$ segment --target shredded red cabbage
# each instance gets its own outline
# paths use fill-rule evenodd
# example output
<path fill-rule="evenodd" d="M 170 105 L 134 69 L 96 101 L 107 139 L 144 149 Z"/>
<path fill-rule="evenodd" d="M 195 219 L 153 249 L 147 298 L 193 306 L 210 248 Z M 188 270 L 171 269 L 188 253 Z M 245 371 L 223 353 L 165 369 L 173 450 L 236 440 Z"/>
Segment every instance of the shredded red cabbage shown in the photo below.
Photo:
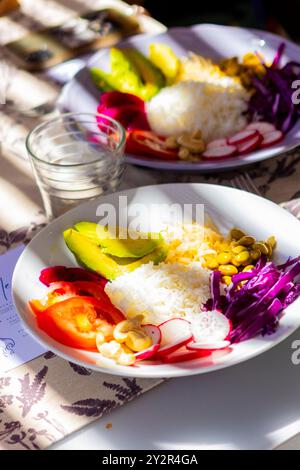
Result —
<path fill-rule="evenodd" d="M 206 309 L 218 309 L 232 322 L 233 328 L 230 334 L 230 339 L 233 344 L 248 339 L 252 338 L 260 334 L 264 335 L 273 333 L 277 329 L 279 320 L 285 308 L 297 299 L 300 294 L 300 283 L 294 281 L 300 273 L 300 257 L 289 259 L 283 264 L 276 266 L 273 262 L 267 261 L 265 257 L 261 257 L 255 268 L 248 272 L 242 272 L 232 276 L 232 282 L 229 286 L 225 288 L 225 296 L 220 294 L 220 289 L 221 275 L 218 271 L 214 271 L 211 275 L 211 294 L 212 298 L 206 303 Z M 245 282 L 241 285 L 241 281 Z"/>
<path fill-rule="evenodd" d="M 293 61 L 289 62 L 280 68 L 280 63 L 285 47 L 285 43 L 281 43 L 279 46 L 271 66 L 264 65 L 266 72 L 262 78 L 252 77 L 252 83 L 255 90 L 249 101 L 249 106 L 248 110 L 251 121 L 267 121 L 274 124 L 276 128 L 286 133 L 291 129 L 298 119 L 300 112 L 300 106 L 292 102 L 292 95 L 295 91 L 292 87 L 292 83 L 296 80 L 300 79 L 300 63 Z"/>

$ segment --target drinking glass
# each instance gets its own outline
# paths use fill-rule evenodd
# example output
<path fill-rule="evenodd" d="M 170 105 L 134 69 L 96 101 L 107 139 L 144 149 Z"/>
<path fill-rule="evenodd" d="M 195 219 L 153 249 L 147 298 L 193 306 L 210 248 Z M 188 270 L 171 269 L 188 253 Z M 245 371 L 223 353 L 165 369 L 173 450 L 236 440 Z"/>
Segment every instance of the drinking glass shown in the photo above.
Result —
<path fill-rule="evenodd" d="M 106 193 L 113 192 L 118 188 L 124 167 L 124 149 L 126 137 L 125 130 L 118 122 L 106 116 L 100 114 L 78 113 L 66 113 L 47 121 L 39 125 L 29 133 L 26 142 L 27 150 L 31 159 L 33 169 L 42 197 L 46 214 L 49 220 L 55 218 L 80 203 L 97 197 Z"/>

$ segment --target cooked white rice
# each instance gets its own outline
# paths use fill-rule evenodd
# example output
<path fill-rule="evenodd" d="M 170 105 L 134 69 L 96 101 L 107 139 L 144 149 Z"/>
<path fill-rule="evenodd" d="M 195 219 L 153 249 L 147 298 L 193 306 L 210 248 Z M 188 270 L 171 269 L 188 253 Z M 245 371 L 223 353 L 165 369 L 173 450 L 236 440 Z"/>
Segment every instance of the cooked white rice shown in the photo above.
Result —
<path fill-rule="evenodd" d="M 248 93 L 242 87 L 234 88 L 214 85 L 207 83 L 201 83 L 194 81 L 185 81 L 172 86 L 163 88 L 155 97 L 146 104 L 148 121 L 154 133 L 165 136 L 179 135 L 185 132 L 191 133 L 200 130 L 205 141 L 209 141 L 231 135 L 245 127 L 247 122 L 246 118 L 243 114 L 247 108 Z"/>
<path fill-rule="evenodd" d="M 179 317 L 185 318 L 191 320 L 199 313 L 201 305 L 206 302 L 210 295 L 209 282 L 209 275 L 210 271 L 201 267 L 200 263 L 192 263 L 186 266 L 177 263 L 171 264 L 163 263 L 156 265 L 150 263 L 141 266 L 132 272 L 121 276 L 106 285 L 105 290 L 113 304 L 123 312 L 126 317 L 130 318 L 138 314 L 144 314 L 146 322 L 157 325 L 170 318 Z"/>

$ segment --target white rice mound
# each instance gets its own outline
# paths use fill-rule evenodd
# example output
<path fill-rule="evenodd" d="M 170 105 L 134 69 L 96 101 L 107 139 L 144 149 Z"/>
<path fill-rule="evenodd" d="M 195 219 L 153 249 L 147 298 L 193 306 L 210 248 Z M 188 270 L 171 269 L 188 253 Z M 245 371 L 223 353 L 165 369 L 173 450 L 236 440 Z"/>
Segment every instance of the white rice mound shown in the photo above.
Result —
<path fill-rule="evenodd" d="M 201 83 L 194 81 L 186 81 L 164 88 L 146 104 L 147 117 L 152 130 L 159 135 L 166 136 L 170 136 L 179 135 L 185 132 L 191 133 L 196 131 L 201 130 L 203 139 L 207 142 L 219 138 L 227 137 L 244 128 L 247 124 L 247 120 L 243 113 L 247 108 L 248 92 L 240 87 L 228 87 L 220 86 L 207 83 Z"/>
<path fill-rule="evenodd" d="M 164 263 L 155 266 L 152 262 L 141 266 L 132 272 L 124 274 L 106 285 L 105 290 L 110 299 L 115 306 L 122 311 L 127 318 L 131 318 L 139 314 L 144 314 L 144 323 L 149 323 L 157 325 L 171 318 L 178 317 L 185 318 L 190 321 L 194 321 L 195 315 L 199 314 L 201 305 L 205 303 L 210 296 L 209 279 L 210 271 L 201 267 L 200 263 L 191 263 L 188 267 L 177 263 L 168 264 Z"/>

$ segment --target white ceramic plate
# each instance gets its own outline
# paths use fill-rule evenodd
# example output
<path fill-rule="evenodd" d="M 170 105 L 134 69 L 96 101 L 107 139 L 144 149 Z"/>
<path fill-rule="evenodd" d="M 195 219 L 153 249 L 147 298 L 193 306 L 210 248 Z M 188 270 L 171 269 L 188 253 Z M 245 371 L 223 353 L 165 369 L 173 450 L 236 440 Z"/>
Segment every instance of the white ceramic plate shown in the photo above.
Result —
<path fill-rule="evenodd" d="M 148 47 L 150 43 L 161 42 L 170 45 L 178 56 L 186 56 L 188 51 L 193 51 L 207 57 L 218 60 L 224 57 L 236 56 L 241 57 L 247 52 L 259 50 L 263 53 L 266 60 L 272 60 L 282 39 L 278 36 L 266 32 L 233 27 L 204 24 L 186 28 L 172 28 L 166 32 L 156 35 L 143 35 L 130 38 L 122 44 L 130 45 L 148 55 Z M 267 149 L 256 151 L 248 155 L 226 159 L 218 162 L 210 161 L 194 163 L 179 161 L 172 162 L 159 160 L 154 158 L 141 157 L 126 155 L 127 163 L 158 169 L 210 172 L 239 167 L 270 158 L 293 148 L 299 145 L 300 135 L 300 119 L 297 124 L 292 128 L 283 141 Z M 95 66 L 106 69 L 108 63 L 109 55 L 109 50 L 105 49 L 93 54 L 86 67 L 81 70 L 63 89 L 58 101 L 59 108 L 65 111 L 96 113 L 101 92 L 95 86 L 90 77 L 89 68 Z M 287 45 L 283 59 L 283 63 L 290 60 L 299 60 L 300 52 L 300 47 L 290 41 L 283 39 Z"/>
<path fill-rule="evenodd" d="M 118 209 L 119 195 L 128 196 L 128 207 L 136 203 L 147 205 L 179 203 L 177 204 L 204 204 L 206 213 L 211 216 L 221 230 L 225 231 L 234 226 L 239 226 L 247 232 L 253 234 L 259 239 L 264 239 L 273 233 L 278 240 L 277 261 L 283 261 L 289 256 L 299 256 L 300 224 L 296 218 L 283 209 L 271 202 L 255 195 L 227 187 L 204 184 L 174 184 L 143 187 L 106 196 L 79 206 L 60 217 L 39 233 L 24 250 L 15 268 L 13 279 L 13 296 L 16 307 L 26 326 L 33 336 L 47 348 L 66 359 L 95 370 L 124 376 L 149 377 L 171 377 L 198 374 L 224 368 L 239 363 L 264 352 L 280 342 L 297 329 L 300 324 L 300 298 L 287 309 L 276 333 L 270 336 L 256 338 L 233 346 L 229 353 L 217 352 L 210 357 L 182 363 L 159 365 L 140 363 L 134 367 L 126 367 L 113 364 L 110 360 L 102 358 L 100 354 L 67 347 L 55 341 L 38 328 L 34 316 L 26 305 L 29 299 L 42 297 L 46 290 L 37 279 L 42 268 L 53 265 L 75 266 L 76 263 L 73 256 L 65 246 L 62 235 L 63 230 L 81 220 L 98 221 L 96 210 L 100 203 L 111 203 Z M 158 225 L 164 221 L 161 216 L 162 212 L 158 211 L 156 215 Z"/>

